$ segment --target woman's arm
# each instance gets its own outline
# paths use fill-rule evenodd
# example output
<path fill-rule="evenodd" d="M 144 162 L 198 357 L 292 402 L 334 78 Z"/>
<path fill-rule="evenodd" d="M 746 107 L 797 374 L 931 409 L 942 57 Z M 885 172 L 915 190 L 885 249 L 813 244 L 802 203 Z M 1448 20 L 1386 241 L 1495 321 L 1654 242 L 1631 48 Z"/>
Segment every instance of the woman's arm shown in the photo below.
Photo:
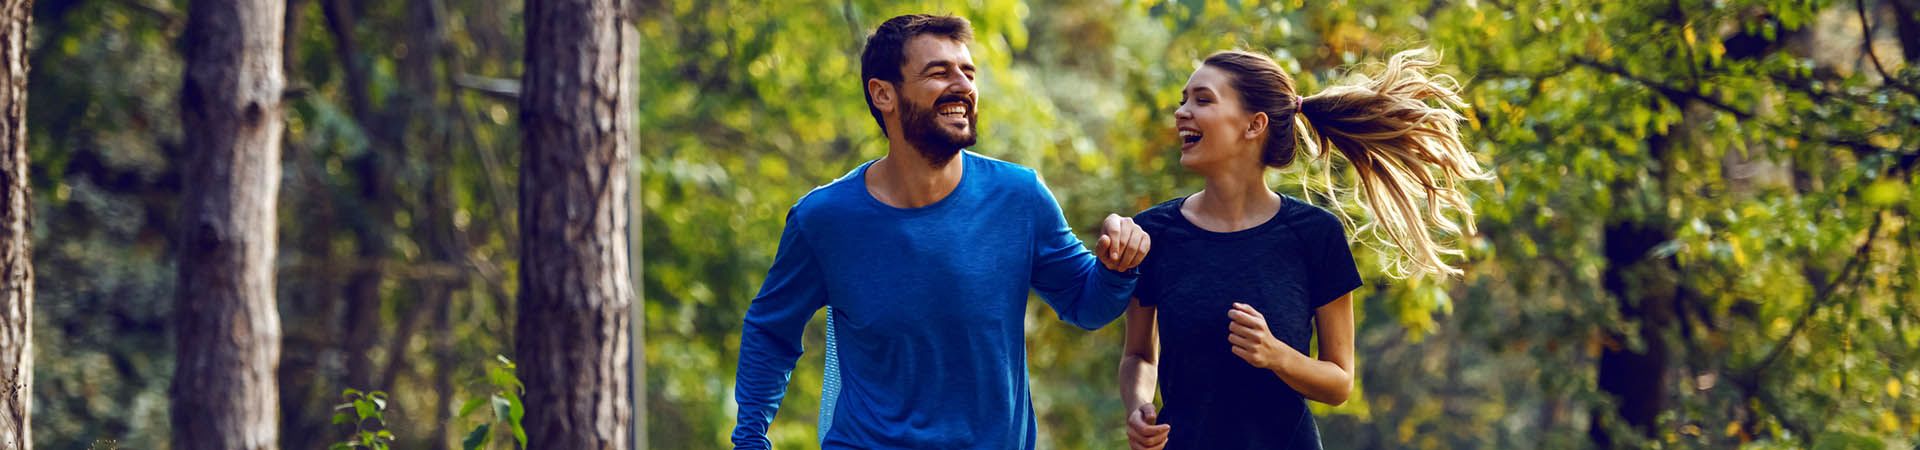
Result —
<path fill-rule="evenodd" d="M 1157 384 L 1158 343 L 1156 313 L 1155 307 L 1141 306 L 1137 297 L 1130 301 L 1126 314 L 1125 343 L 1118 376 L 1123 403 L 1127 408 L 1127 433 L 1130 450 L 1159 450 L 1164 448 L 1171 426 L 1157 423 L 1157 412 L 1152 404 Z"/>
<path fill-rule="evenodd" d="M 1119 367 L 1118 379 L 1123 403 L 1129 411 L 1137 409 L 1140 405 L 1152 403 L 1157 386 L 1158 337 L 1157 333 L 1156 308 L 1148 306 L 1140 306 L 1138 298 L 1133 298 L 1126 311 L 1125 338 L 1123 354 Z"/>
<path fill-rule="evenodd" d="M 1319 360 L 1298 352 L 1272 336 L 1264 317 L 1250 306 L 1238 303 L 1228 312 L 1231 320 L 1229 341 L 1234 345 L 1233 352 L 1251 364 L 1270 370 L 1291 387 L 1309 399 L 1331 405 L 1342 405 L 1349 397 L 1352 385 L 1354 352 L 1353 345 L 1354 328 L 1350 292 L 1317 309 L 1315 322 L 1319 341 Z"/>

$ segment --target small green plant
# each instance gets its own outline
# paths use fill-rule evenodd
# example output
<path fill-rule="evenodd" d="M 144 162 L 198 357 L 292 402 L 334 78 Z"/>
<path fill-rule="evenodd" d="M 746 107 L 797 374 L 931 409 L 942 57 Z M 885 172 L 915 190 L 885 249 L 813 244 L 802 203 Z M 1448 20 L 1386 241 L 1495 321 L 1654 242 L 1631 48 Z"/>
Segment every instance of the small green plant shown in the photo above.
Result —
<path fill-rule="evenodd" d="M 516 444 L 513 448 L 526 449 L 526 435 L 521 424 L 524 413 L 520 395 L 525 388 L 517 377 L 515 364 L 504 356 L 495 356 L 500 364 L 488 369 L 486 379 L 493 391 L 486 396 L 473 398 L 462 405 L 455 417 L 463 419 L 486 405 L 491 405 L 491 418 L 484 421 L 471 431 L 463 441 L 463 450 L 473 450 L 487 448 L 492 441 L 493 435 L 501 430 L 510 430 Z"/>
<path fill-rule="evenodd" d="M 333 424 L 350 424 L 354 426 L 354 433 L 345 441 L 336 443 L 329 447 L 330 450 L 346 450 L 357 449 L 388 450 L 395 436 L 386 429 L 383 414 L 386 409 L 387 395 L 384 391 L 363 392 L 352 388 L 343 390 L 342 397 L 345 402 L 334 406 Z"/>

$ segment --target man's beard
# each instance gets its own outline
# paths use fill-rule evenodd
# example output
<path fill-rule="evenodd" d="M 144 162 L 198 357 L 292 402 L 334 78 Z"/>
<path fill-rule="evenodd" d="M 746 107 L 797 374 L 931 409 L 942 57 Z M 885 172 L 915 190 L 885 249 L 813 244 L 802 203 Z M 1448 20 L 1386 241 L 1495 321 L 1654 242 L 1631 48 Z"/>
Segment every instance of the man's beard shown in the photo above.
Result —
<path fill-rule="evenodd" d="M 955 102 L 963 103 L 966 109 L 967 127 L 965 131 L 957 132 L 950 130 L 940 123 L 941 117 L 933 107 L 922 109 L 910 101 L 902 102 L 902 131 L 907 141 L 912 144 L 931 165 L 936 168 L 944 167 L 961 150 L 975 144 L 977 137 L 977 114 L 972 101 L 957 95 L 944 95 L 931 104 L 938 105 Z"/>

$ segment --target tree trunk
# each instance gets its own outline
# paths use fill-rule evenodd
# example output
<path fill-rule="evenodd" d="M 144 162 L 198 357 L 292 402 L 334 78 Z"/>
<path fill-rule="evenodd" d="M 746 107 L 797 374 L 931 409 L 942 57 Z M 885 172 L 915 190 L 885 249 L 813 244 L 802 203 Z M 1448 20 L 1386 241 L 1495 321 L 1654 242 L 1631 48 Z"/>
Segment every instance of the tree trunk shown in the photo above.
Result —
<path fill-rule="evenodd" d="M 632 438 L 629 351 L 631 289 L 628 253 L 628 162 L 631 150 L 632 62 L 625 57 L 637 39 L 617 0 L 529 0 L 525 13 L 527 32 L 520 122 L 523 140 L 520 217 L 523 261 L 515 336 L 522 380 L 527 387 L 525 426 L 531 448 L 628 449 Z"/>
<path fill-rule="evenodd" d="M 172 443 L 177 449 L 277 449 L 279 424 L 275 378 L 281 347 L 280 323 L 275 303 L 273 265 L 276 242 L 276 197 L 280 179 L 280 140 L 282 136 L 282 36 L 285 8 L 284 0 L 197 0 L 191 4 L 184 46 L 186 65 L 181 101 L 187 151 L 178 244 L 178 301 L 174 313 L 177 364 L 171 389 Z"/>
<path fill-rule="evenodd" d="M 405 157 L 399 143 L 402 137 L 390 119 L 396 115 L 375 106 L 371 62 L 374 58 L 363 51 L 356 36 L 358 19 L 354 3 L 346 0 L 326 0 L 320 5 L 332 39 L 334 55 L 341 65 L 350 111 L 367 139 L 367 149 L 347 162 L 360 186 L 347 221 L 353 233 L 357 257 L 343 291 L 345 302 L 340 344 L 345 357 L 345 387 L 367 390 L 392 388 L 377 385 L 371 350 L 382 338 L 382 287 L 393 256 L 391 246 L 394 224 L 395 168 Z M 406 93 L 388 95 L 386 104 L 391 105 Z"/>
<path fill-rule="evenodd" d="M 33 291 L 30 224 L 31 200 L 26 120 L 28 71 L 27 46 L 31 21 L 31 0 L 0 0 L 0 84 L 0 146 L 0 204 L 0 270 L 0 378 L 0 434 L 0 450 L 31 449 L 30 421 L 33 353 L 31 334 Z"/>
<path fill-rule="evenodd" d="M 1920 63 L 1920 0 L 1890 0 L 1894 13 L 1894 20 L 1896 31 L 1902 50 L 1902 55 L 1906 64 L 1913 64 Z"/>

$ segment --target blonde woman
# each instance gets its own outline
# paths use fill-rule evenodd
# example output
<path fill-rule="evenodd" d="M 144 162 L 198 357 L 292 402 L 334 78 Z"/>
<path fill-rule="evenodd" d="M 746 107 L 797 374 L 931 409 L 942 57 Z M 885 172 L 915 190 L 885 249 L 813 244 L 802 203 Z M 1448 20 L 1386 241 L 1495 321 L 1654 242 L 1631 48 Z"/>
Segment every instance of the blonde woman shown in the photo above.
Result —
<path fill-rule="evenodd" d="M 1354 377 L 1354 325 L 1350 292 L 1362 285 L 1342 222 L 1334 213 L 1272 190 L 1265 181 L 1267 169 L 1286 167 L 1302 155 L 1308 158 L 1342 157 L 1358 174 L 1362 204 L 1372 222 L 1359 228 L 1380 234 L 1397 252 L 1392 275 L 1460 273 L 1441 258 L 1461 252 L 1440 242 L 1446 236 L 1472 232 L 1472 210 L 1455 180 L 1490 178 L 1459 140 L 1456 85 L 1451 77 L 1426 74 L 1438 61 L 1429 50 L 1414 50 L 1394 55 L 1378 76 L 1360 76 L 1311 96 L 1298 96 L 1292 78 L 1267 56 L 1228 50 L 1210 55 L 1186 83 L 1174 123 L 1182 140 L 1180 164 L 1205 178 L 1203 190 L 1144 210 L 1134 219 L 1154 240 L 1154 251 L 1143 261 L 1139 283 L 1127 312 L 1125 351 L 1118 371 L 1130 445 L 1134 449 L 1319 449 L 1320 439 L 1306 400 L 1338 405 L 1347 401 Z M 1319 357 L 1310 357 L 1307 344 L 1317 334 Z M 1157 387 L 1164 404 L 1157 412 L 1152 402 Z"/>

